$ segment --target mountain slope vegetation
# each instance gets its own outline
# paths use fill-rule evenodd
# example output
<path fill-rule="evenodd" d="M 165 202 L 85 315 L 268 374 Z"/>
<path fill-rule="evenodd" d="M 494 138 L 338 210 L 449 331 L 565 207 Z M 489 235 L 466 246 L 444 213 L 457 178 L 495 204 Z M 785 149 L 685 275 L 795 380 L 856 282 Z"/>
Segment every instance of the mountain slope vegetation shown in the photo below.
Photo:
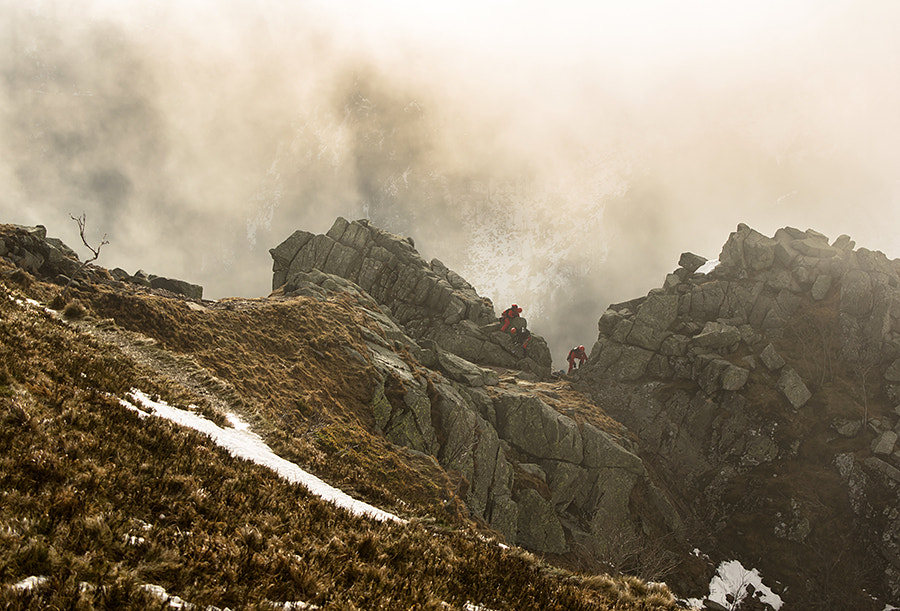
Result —
<path fill-rule="evenodd" d="M 373 372 L 363 356 L 359 328 L 368 324 L 342 299 L 227 300 L 191 305 L 174 295 L 114 284 L 100 267 L 64 294 L 60 286 L 3 262 L 0 266 L 0 578 L 0 601 L 6 608 L 165 608 L 181 600 L 201 608 L 277 608 L 287 602 L 327 609 L 444 609 L 480 605 L 490 609 L 671 609 L 677 606 L 669 590 L 633 577 L 580 574 L 558 569 L 515 547 L 501 546 L 484 524 L 466 511 L 458 494 L 459 474 L 444 470 L 433 458 L 392 445 L 374 430 L 370 410 Z M 223 423 L 226 407 L 248 419 L 276 451 L 341 488 L 409 519 L 409 523 L 377 522 L 339 510 L 262 467 L 234 458 L 202 435 L 156 418 L 142 419 L 119 402 L 133 387 Z"/>

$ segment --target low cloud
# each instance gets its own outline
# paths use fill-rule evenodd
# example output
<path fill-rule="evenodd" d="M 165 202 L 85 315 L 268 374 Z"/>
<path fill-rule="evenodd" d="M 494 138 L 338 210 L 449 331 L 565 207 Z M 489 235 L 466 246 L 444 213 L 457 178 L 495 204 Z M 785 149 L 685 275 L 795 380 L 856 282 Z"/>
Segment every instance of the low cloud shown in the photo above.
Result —
<path fill-rule="evenodd" d="M 369 219 L 392 232 L 413 237 L 423 256 L 440 258 L 495 301 L 498 312 L 513 302 L 522 305 L 534 331 L 549 338 L 558 364 L 572 344 L 593 344 L 597 320 L 608 304 L 636 297 L 661 284 L 684 250 L 713 258 L 740 221 L 770 235 L 785 224 L 853 237 L 858 244 L 897 256 L 900 108 L 898 10 L 891 2 L 796 4 L 778 12 L 766 2 L 744 18 L 747 30 L 699 6 L 686 7 L 702 23 L 601 7 L 580 12 L 565 2 L 539 19 L 531 3 L 503 14 L 502 3 L 487 4 L 481 24 L 429 12 L 398 12 L 390 1 L 379 14 L 336 12 L 312 3 L 295 9 L 276 2 L 159 3 L 43 2 L 28 6 L 0 0 L 0 182 L 0 211 L 5 222 L 40 223 L 74 247 L 81 242 L 68 214 L 87 212 L 88 230 L 111 240 L 100 263 L 203 283 L 208 297 L 265 295 L 271 287 L 269 250 L 298 228 L 323 233 L 338 216 Z"/>

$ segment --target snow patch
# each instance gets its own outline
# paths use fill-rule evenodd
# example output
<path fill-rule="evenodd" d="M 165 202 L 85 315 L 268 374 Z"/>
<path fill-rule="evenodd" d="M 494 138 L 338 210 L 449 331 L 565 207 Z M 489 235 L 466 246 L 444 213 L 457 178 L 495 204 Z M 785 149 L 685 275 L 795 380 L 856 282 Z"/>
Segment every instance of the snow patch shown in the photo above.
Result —
<path fill-rule="evenodd" d="M 707 274 L 714 270 L 719 264 L 719 259 L 708 261 L 699 268 L 694 273 Z"/>
<path fill-rule="evenodd" d="M 30 576 L 16 583 L 11 586 L 13 589 L 25 592 L 30 592 L 47 583 L 48 579 L 46 576 Z"/>
<path fill-rule="evenodd" d="M 760 601 L 777 611 L 783 606 L 783 600 L 769 588 L 762 583 L 762 579 L 757 569 L 746 570 L 738 560 L 720 562 L 716 574 L 710 582 L 710 592 L 707 599 L 728 608 L 734 603 L 744 600 L 750 593 L 750 586 L 752 586 L 753 596 L 758 596 Z M 689 599 L 689 604 L 703 609 L 703 601 L 696 599 Z M 730 595 L 733 601 L 728 601 L 726 597 Z"/>
<path fill-rule="evenodd" d="M 141 414 L 162 417 L 175 423 L 204 433 L 234 456 L 248 460 L 271 469 L 287 481 L 301 484 L 314 494 L 356 515 L 366 516 L 381 521 L 394 521 L 404 525 L 407 521 L 395 515 L 353 498 L 302 469 L 294 463 L 277 456 L 259 436 L 250 430 L 249 425 L 244 422 L 235 414 L 228 414 L 227 418 L 233 428 L 222 428 L 199 414 L 171 406 L 162 401 L 155 401 L 139 390 L 133 388 L 129 396 L 145 409 L 152 410 L 148 413 L 126 400 L 119 399 L 122 405 Z"/>
<path fill-rule="evenodd" d="M 162 586 L 150 584 L 146 584 L 140 587 L 151 595 L 165 603 L 169 608 L 176 609 L 193 609 L 196 607 L 177 596 L 170 596 Z"/>

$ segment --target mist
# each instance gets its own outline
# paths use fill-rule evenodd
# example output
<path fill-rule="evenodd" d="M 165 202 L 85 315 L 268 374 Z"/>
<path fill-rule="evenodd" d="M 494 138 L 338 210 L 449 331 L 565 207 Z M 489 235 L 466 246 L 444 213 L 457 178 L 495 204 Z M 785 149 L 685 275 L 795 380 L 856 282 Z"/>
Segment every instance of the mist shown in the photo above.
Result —
<path fill-rule="evenodd" d="M 174 277 L 203 285 L 205 298 L 267 295 L 272 288 L 269 250 L 297 229 L 326 232 L 336 217 L 365 218 L 394 233 L 412 237 L 423 257 L 440 259 L 493 301 L 498 312 L 514 302 L 522 307 L 533 331 L 549 340 L 558 367 L 573 344 L 594 344 L 597 320 L 609 304 L 630 299 L 660 285 L 685 250 L 713 259 L 741 221 L 768 235 L 784 225 L 851 237 L 860 245 L 900 257 L 900 205 L 900 40 L 900 7 L 894 2 L 679 3 L 677 12 L 665 2 L 494 2 L 453 4 L 347 1 L 336 7 L 314 2 L 117 2 L 0 0 L 0 222 L 46 225 L 49 233 L 85 253 L 70 214 L 86 213 L 88 240 L 108 239 L 98 264 Z"/>

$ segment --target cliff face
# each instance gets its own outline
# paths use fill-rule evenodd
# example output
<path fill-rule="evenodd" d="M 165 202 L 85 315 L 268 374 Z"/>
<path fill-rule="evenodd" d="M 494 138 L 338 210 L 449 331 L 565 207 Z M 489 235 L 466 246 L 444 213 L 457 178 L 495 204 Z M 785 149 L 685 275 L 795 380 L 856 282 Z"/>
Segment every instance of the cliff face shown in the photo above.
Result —
<path fill-rule="evenodd" d="M 548 406 L 554 402 L 577 406 L 561 387 L 538 400 L 538 384 L 495 377 L 455 356 L 432 349 L 443 371 L 458 374 L 464 383 L 419 364 L 402 343 L 407 336 L 368 297 L 353 289 L 322 289 L 313 296 L 206 301 L 132 281 L 120 281 L 97 265 L 81 268 L 73 256 L 66 265 L 73 277 L 37 257 L 49 245 L 39 229 L 0 226 L 0 549 L 0 606 L 7 608 L 303 608 L 680 609 L 667 587 L 630 577 L 576 574 L 556 568 L 515 547 L 502 546 L 478 515 L 487 515 L 511 536 L 545 550 L 566 544 L 539 465 L 514 463 L 512 440 L 564 466 L 576 460 L 587 470 L 597 463 L 635 470 L 635 459 L 586 425 L 578 430 Z M 301 465 L 346 492 L 406 518 L 379 522 L 341 509 L 285 476 L 289 463 Z M 530 476 L 531 487 L 512 487 L 503 513 L 502 485 L 464 477 L 492 461 L 497 478 Z M 383 426 L 401 439 L 401 422 L 426 433 L 407 445 L 427 448 L 431 455 L 393 444 L 378 430 Z M 220 439 L 227 429 L 227 450 L 205 435 L 150 414 L 148 401 Z M 496 409 L 497 430 L 471 411 L 469 395 L 482 397 L 484 410 Z M 535 427 L 523 428 L 516 411 L 533 415 Z M 485 383 L 504 396 L 480 395 Z M 424 420 L 404 420 L 411 411 Z M 496 508 L 483 513 L 482 500 Z"/>
<path fill-rule="evenodd" d="M 770 238 L 742 225 L 728 239 L 715 266 L 694 255 L 686 252 L 662 286 L 642 298 L 610 306 L 599 320 L 599 335 L 586 366 L 577 373 L 579 387 L 638 436 L 639 453 L 663 481 L 685 520 L 716 550 L 747 559 L 790 588 L 786 600 L 816 607 L 867 605 L 864 590 L 894 599 L 900 595 L 897 498 L 900 481 L 900 453 L 896 453 L 900 362 L 900 262 L 854 245 L 846 235 L 831 242 L 819 232 L 783 228 Z"/>
<path fill-rule="evenodd" d="M 653 539 L 665 539 L 674 547 L 684 546 L 682 521 L 641 460 L 629 433 L 564 381 L 550 379 L 550 353 L 539 334 L 524 349 L 509 332 L 501 332 L 492 305 L 459 276 L 436 261 L 425 263 L 408 241 L 363 223 L 338 220 L 327 236 L 296 233 L 273 251 L 276 290 L 267 299 L 206 301 L 115 275 L 93 265 L 82 270 L 68 292 L 97 323 L 86 323 L 93 333 L 125 347 L 136 358 L 206 395 L 213 410 L 221 406 L 245 414 L 264 428 L 281 452 L 336 482 L 368 493 L 368 499 L 402 514 L 404 504 L 438 522 L 452 521 L 489 527 L 506 541 L 580 567 L 641 570 L 656 578 L 668 570 L 673 551 L 661 547 L 653 560 L 664 558 L 659 567 L 643 566 L 639 551 Z M 18 250 L 37 250 L 13 228 L 0 238 Z M 69 281 L 51 272 L 42 280 Z"/>
<path fill-rule="evenodd" d="M 299 230 L 273 250 L 275 297 L 303 295 L 325 299 L 334 294 L 352 295 L 379 332 L 365 334 L 367 349 L 380 378 L 371 403 L 377 427 L 391 442 L 435 457 L 443 467 L 460 475 L 459 492 L 470 511 L 510 541 L 535 551 L 601 561 L 610 555 L 617 539 L 683 533 L 680 519 L 662 492 L 654 484 L 620 425 L 611 421 L 565 383 L 550 383 L 550 353 L 542 337 L 533 334 L 526 350 L 507 332 L 500 332 L 492 302 L 477 295 L 473 287 L 438 261 L 424 262 L 409 241 L 371 226 L 368 222 L 338 219 L 328 234 L 315 236 Z M 646 502 L 634 505 L 637 496 Z"/>
<path fill-rule="evenodd" d="M 494 308 L 490 300 L 479 296 L 471 285 L 436 259 L 427 262 L 419 256 L 410 239 L 397 236 L 372 226 L 366 220 L 349 222 L 340 217 L 326 234 L 318 235 L 297 231 L 271 251 L 273 259 L 273 289 L 285 295 L 308 294 L 312 286 L 339 286 L 365 292 L 416 340 L 432 340 L 444 349 L 473 362 L 532 372 L 543 379 L 549 377 L 551 360 L 546 342 L 540 336 L 533 336 L 526 350 L 514 341 L 510 333 L 500 333 Z"/>
<path fill-rule="evenodd" d="M 854 245 L 845 235 L 832 242 L 817 232 L 782 228 L 771 239 L 743 225 L 729 237 L 715 266 L 687 252 L 660 288 L 643 297 L 609 307 L 599 320 L 599 337 L 584 368 L 554 380 L 546 344 L 535 334 L 526 350 L 498 325 L 492 304 L 439 261 L 424 262 L 410 242 L 359 221 L 338 220 L 326 236 L 296 232 L 273 250 L 275 291 L 267 298 L 208 301 L 94 266 L 81 269 L 74 255 L 36 229 L 2 227 L 3 280 L 47 301 L 68 283 L 72 312 L 87 312 L 89 332 L 207 397 L 208 409 L 228 408 L 250 416 L 282 454 L 388 508 L 437 521 L 491 528 L 508 542 L 582 568 L 634 571 L 648 577 L 667 575 L 683 594 L 703 595 L 710 565 L 686 551 L 697 547 L 715 562 L 736 558 L 759 569 L 788 603 L 803 608 L 874 608 L 873 598 L 895 601 L 900 593 L 900 516 L 895 510 L 900 482 L 900 425 L 900 263 Z"/>

